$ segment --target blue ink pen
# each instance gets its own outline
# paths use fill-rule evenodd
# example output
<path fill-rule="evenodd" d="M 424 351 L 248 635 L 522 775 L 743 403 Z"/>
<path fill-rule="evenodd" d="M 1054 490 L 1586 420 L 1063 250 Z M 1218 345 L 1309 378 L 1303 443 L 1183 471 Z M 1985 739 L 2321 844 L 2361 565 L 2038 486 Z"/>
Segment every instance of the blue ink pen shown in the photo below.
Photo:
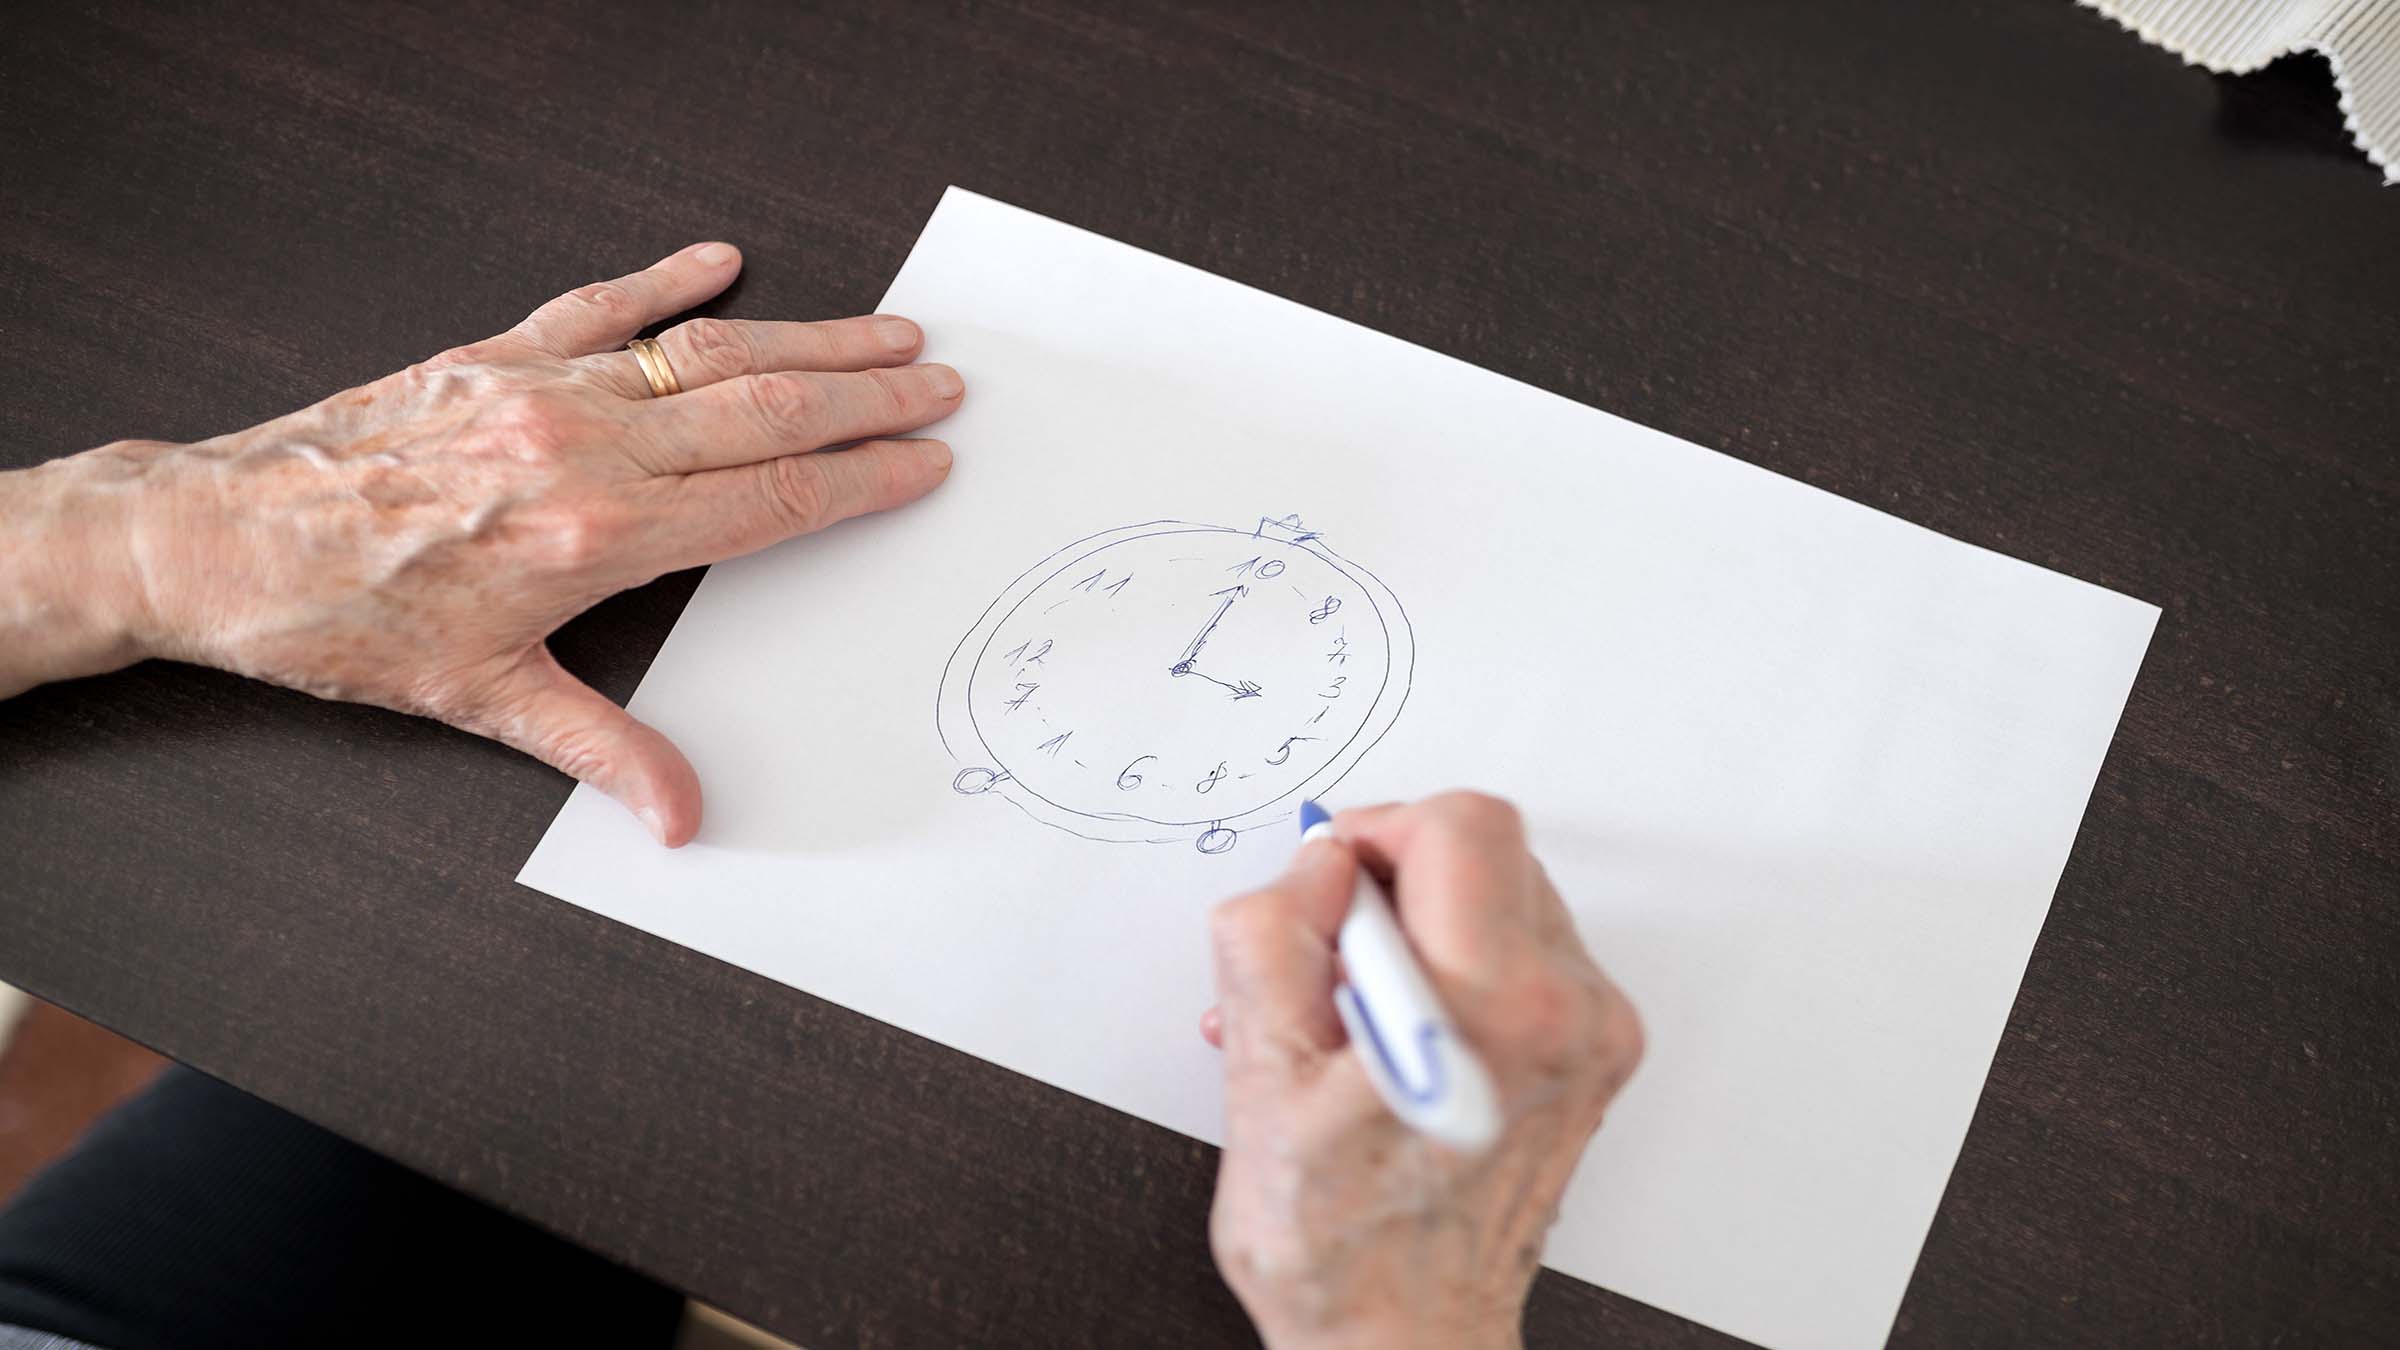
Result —
<path fill-rule="evenodd" d="M 1378 1094 L 1401 1122 L 1449 1147 L 1471 1153 L 1485 1149 L 1497 1138 L 1501 1122 L 1490 1076 L 1447 1015 L 1412 950 L 1380 883 L 1361 865 L 1348 911 L 1339 931 L 1338 947 L 1348 981 L 1335 989 L 1336 1011 Z M 1302 842 L 1334 838 L 1329 813 L 1312 800 L 1300 808 Z"/>

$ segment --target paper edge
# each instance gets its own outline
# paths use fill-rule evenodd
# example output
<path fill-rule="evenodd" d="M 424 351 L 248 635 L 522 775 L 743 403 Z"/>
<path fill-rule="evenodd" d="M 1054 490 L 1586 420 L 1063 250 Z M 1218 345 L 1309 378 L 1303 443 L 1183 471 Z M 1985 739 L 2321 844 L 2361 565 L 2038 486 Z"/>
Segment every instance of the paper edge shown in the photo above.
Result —
<path fill-rule="evenodd" d="M 1968 1124 L 1944 1165 L 1940 1188 L 1913 1245 L 1907 1273 L 1884 1321 L 1879 1341 L 1887 1341 L 1922 1264 L 1922 1250 L 1941 1211 L 1989 1085 L 1990 1076 L 2022 994 L 2024 981 L 2074 851 L 2088 821 L 2091 799 L 2111 754 L 2117 749 L 2126 709 L 2149 656 L 2164 609 L 2155 603 L 1955 536 L 1675 433 L 1656 428 L 1460 358 L 1186 262 L 956 184 L 949 184 L 926 217 L 877 306 L 884 310 L 945 209 L 955 200 L 976 202 L 1053 227 L 1069 229 L 1116 248 L 1126 249 L 1221 284 L 1230 284 L 1272 301 L 1366 333 L 1377 339 L 1506 381 L 1510 384 L 1768 474 L 1843 504 L 2021 567 L 2040 572 L 2106 596 L 2111 602 L 2133 607 L 2129 617 L 2144 617 L 2140 646 L 2116 703 L 2110 736 L 2094 765 L 2076 813 L 2076 831 L 2043 900 L 2041 922 L 2015 971 L 2013 983 L 2017 991 L 1983 1062 L 1983 1087 L 1977 1093 Z M 535 859 L 583 784 L 575 785 L 516 870 L 515 883 L 556 902 L 570 904 L 600 920 L 677 947 L 751 977 L 764 979 L 844 1012 L 918 1038 L 1020 1078 L 1041 1088 L 1060 1093 L 1152 1128 L 1221 1152 L 1222 1146 L 1113 1103 L 1055 1083 L 833 999 L 791 985 L 732 961 L 662 936 L 610 914 L 600 913 L 526 879 Z M 1709 1329 L 1745 1340 L 1751 1338 L 1667 1304 L 1651 1301 L 1544 1263 L 1541 1268 L 1555 1275 Z M 2076 0 L 2080 4 L 2095 5 L 2097 0 Z"/>
<path fill-rule="evenodd" d="M 2030 569 L 2150 611 L 2154 618 L 2164 611 L 2156 603 L 1943 531 L 1672 431 L 1657 428 L 1396 335 L 1182 261 L 952 183 L 945 191 L 918 234 L 919 245 L 953 197 L 968 199 L 1078 233 L 1220 283 L 1232 285 L 1276 303 L 1357 330 L 1379 340 L 1505 382 L 1520 389 L 1700 451 L 1777 478 L 1842 505 L 1976 551 L 2018 567 Z M 907 265 L 906 260 L 883 296 L 887 303 Z M 909 257 L 912 261 L 917 251 L 913 245 Z"/>

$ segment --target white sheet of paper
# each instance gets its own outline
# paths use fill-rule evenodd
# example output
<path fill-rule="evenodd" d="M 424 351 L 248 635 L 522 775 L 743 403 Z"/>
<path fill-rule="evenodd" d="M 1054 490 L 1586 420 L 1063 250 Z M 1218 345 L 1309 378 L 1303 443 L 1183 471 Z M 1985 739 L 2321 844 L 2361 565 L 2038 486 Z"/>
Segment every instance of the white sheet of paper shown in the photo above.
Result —
<path fill-rule="evenodd" d="M 1212 996 L 1205 909 L 1280 869 L 1301 794 L 1355 804 L 1471 784 L 1515 798 L 1589 945 L 1645 1013 L 1651 1052 L 1577 1173 L 1547 1253 L 1555 1268 L 1776 1349 L 1877 1346 L 1888 1334 L 2158 611 L 2153 606 L 1954 540 L 1712 451 L 1134 248 L 953 188 L 935 213 L 882 308 L 915 317 L 968 382 L 951 481 L 924 501 L 714 568 L 631 703 L 689 754 L 708 793 L 700 839 L 668 853 L 607 798 L 579 787 L 524 868 L 524 884 L 1149 1120 L 1213 1141 L 1220 1130 L 1218 1060 L 1193 1029 Z"/>

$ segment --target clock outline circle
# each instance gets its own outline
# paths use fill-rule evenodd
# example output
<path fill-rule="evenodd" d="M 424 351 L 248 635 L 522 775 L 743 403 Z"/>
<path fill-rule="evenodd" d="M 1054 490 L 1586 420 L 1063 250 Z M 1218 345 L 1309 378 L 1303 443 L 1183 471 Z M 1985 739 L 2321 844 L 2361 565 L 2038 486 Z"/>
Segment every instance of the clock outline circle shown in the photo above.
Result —
<path fill-rule="evenodd" d="M 1326 790 L 1352 770 L 1396 722 L 1408 699 L 1415 660 L 1413 628 L 1401 603 L 1379 577 L 1328 548 L 1321 535 L 1290 518 L 1262 519 L 1255 529 L 1163 519 L 1103 531 L 1062 546 L 1017 576 L 985 609 L 946 661 L 937 698 L 937 734 L 946 751 L 963 766 L 950 784 L 962 796 L 998 795 L 1041 823 L 1099 842 L 1194 843 L 1203 853 L 1224 853 L 1240 832 L 1289 817 L 1294 796 Z M 1097 811 L 1062 802 L 1018 778 L 985 735 L 970 693 L 993 643 L 1026 602 L 1069 570 L 1101 554 L 1141 539 L 1183 534 L 1269 542 L 1308 554 L 1340 578 L 1368 605 L 1384 641 L 1381 673 L 1373 697 L 1343 744 L 1305 775 L 1265 800 L 1226 813 L 1170 820 L 1128 811 Z"/>
<path fill-rule="evenodd" d="M 993 622 L 966 675 L 965 713 L 972 730 L 998 770 L 993 786 L 1005 779 L 1052 809 L 1088 819 L 1126 822 L 1177 830 L 1196 827 L 1221 828 L 1224 822 L 1253 816 L 1305 787 L 1342 759 L 1351 745 L 1374 721 L 1376 709 L 1390 686 L 1392 640 L 1373 593 L 1343 563 L 1303 545 L 1229 527 L 1185 525 L 1177 528 L 1143 529 L 1091 545 L 1047 571 Z M 1383 643 L 1383 666 L 1374 695 L 1341 744 L 1289 787 L 1255 804 L 1232 811 L 1202 814 L 1192 819 L 1167 819 L 1136 811 L 1097 810 L 1064 801 L 1027 780 L 993 744 L 975 707 L 975 680 L 985 669 L 985 658 L 1025 605 L 1061 578 L 1108 553 L 1147 539 L 1169 538 L 1189 534 L 1234 537 L 1248 545 L 1265 542 L 1307 553 L 1329 568 L 1375 614 Z M 1146 754 L 1127 766 L 1127 772 L 1144 759 L 1158 759 Z"/>

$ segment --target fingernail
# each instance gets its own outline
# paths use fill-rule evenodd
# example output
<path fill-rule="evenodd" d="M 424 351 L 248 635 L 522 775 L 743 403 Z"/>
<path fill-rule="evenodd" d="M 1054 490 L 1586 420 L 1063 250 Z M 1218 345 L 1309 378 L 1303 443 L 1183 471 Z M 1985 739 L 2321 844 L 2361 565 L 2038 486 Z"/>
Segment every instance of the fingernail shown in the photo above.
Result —
<path fill-rule="evenodd" d="M 696 261 L 709 266 L 720 266 L 732 261 L 737 256 L 737 252 L 731 245 L 721 242 L 713 242 L 700 246 L 693 255 Z"/>
<path fill-rule="evenodd" d="M 963 391 L 963 380 L 953 368 L 940 364 L 929 364 L 922 367 L 923 375 L 929 389 L 937 398 L 948 399 L 959 397 Z"/>
<path fill-rule="evenodd" d="M 637 818 L 652 835 L 656 841 L 663 845 L 667 841 L 663 822 L 655 809 L 646 805 L 636 809 L 635 814 Z"/>
<path fill-rule="evenodd" d="M 946 442 L 933 439 L 920 440 L 922 452 L 929 464 L 946 473 L 951 466 L 953 459 L 953 452 Z"/>
<path fill-rule="evenodd" d="M 919 331 L 917 325 L 908 320 L 894 317 L 878 320 L 874 330 L 877 338 L 887 349 L 898 352 L 911 351 L 919 342 Z"/>

